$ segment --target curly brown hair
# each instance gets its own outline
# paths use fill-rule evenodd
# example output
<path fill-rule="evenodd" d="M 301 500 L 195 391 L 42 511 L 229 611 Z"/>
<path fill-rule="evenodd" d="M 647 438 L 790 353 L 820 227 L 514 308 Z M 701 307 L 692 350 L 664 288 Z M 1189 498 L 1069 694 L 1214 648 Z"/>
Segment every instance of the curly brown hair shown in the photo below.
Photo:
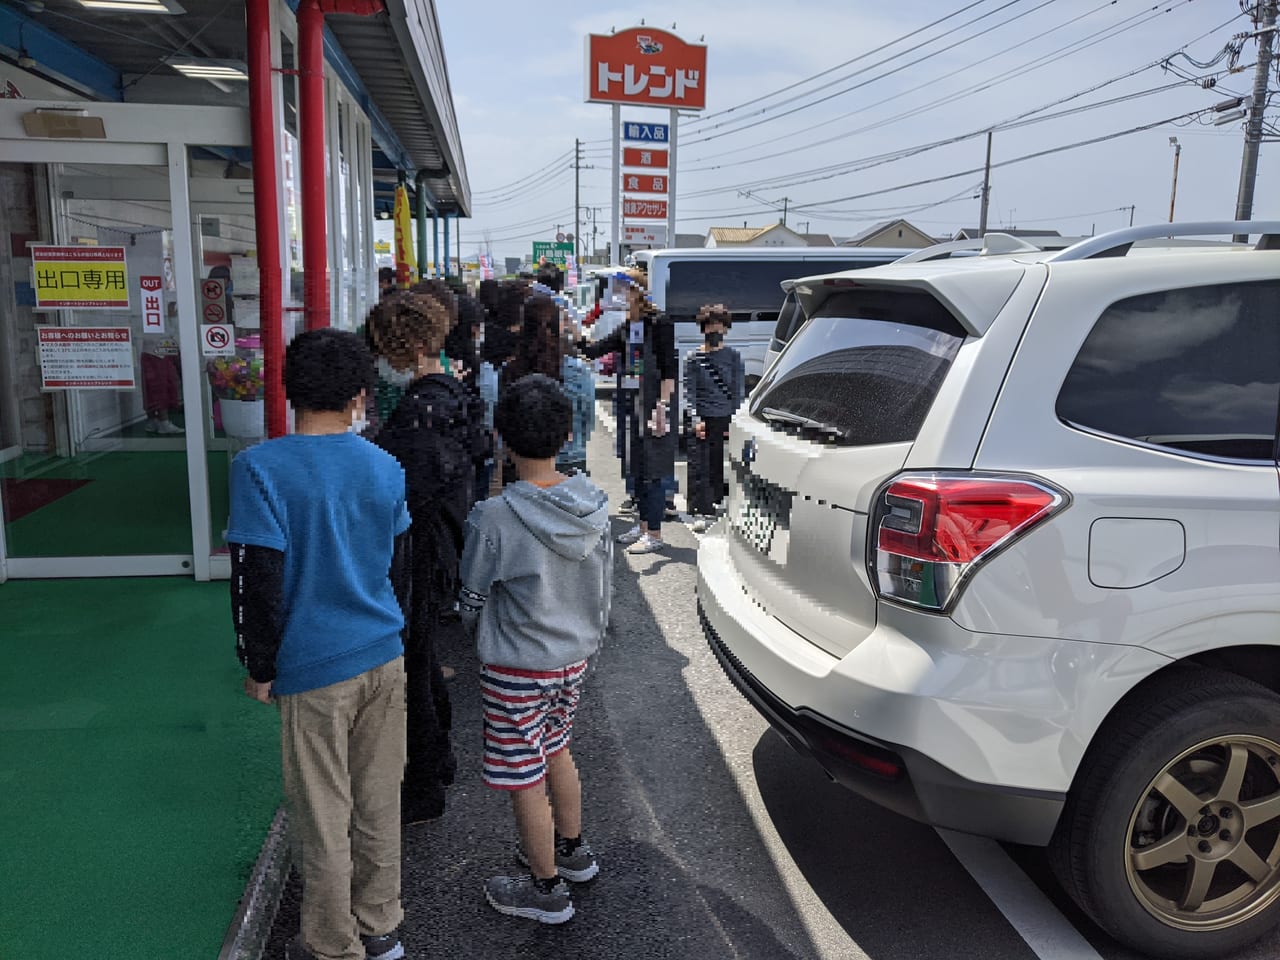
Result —
<path fill-rule="evenodd" d="M 434 355 L 442 350 L 452 324 L 447 310 L 439 300 L 423 292 L 407 291 L 390 295 L 381 300 L 371 311 L 367 323 L 369 338 L 376 352 L 397 369 L 404 370 L 415 366 L 420 355 Z"/>

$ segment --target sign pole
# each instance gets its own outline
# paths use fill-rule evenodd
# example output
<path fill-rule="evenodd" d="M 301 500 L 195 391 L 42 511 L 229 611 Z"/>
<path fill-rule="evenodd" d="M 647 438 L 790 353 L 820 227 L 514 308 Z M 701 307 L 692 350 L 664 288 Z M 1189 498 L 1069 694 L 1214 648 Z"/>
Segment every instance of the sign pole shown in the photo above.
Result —
<path fill-rule="evenodd" d="M 622 231 L 621 222 L 622 192 L 621 135 L 621 106 L 615 102 L 612 107 L 612 215 L 610 261 L 615 264 L 621 264 L 620 243 Z"/>
<path fill-rule="evenodd" d="M 665 246 L 673 249 L 676 245 L 676 186 L 677 152 L 679 113 L 678 108 L 671 108 L 669 112 L 670 116 L 669 145 L 669 164 L 666 183 L 668 204 L 667 219 L 667 234 Z"/>

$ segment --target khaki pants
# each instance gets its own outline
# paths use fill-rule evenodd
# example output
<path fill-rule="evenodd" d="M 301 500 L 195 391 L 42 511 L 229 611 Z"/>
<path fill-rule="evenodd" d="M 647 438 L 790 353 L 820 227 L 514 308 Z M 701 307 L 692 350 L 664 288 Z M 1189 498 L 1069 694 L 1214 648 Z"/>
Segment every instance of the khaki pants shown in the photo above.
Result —
<path fill-rule="evenodd" d="M 304 884 L 301 908 L 301 942 L 321 960 L 363 960 L 366 954 L 358 935 L 382 935 L 396 928 L 403 918 L 400 896 L 400 788 L 405 762 L 406 717 L 404 659 L 399 658 L 351 679 L 302 694 L 279 696 L 282 725 L 282 766 L 290 834 Z"/>

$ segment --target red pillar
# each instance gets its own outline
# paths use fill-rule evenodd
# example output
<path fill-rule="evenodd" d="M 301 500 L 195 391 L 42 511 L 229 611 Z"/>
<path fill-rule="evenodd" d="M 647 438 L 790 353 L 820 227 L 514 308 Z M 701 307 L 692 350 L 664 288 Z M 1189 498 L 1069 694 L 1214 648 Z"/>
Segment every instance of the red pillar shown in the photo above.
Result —
<path fill-rule="evenodd" d="M 248 80 L 251 133 L 256 247 L 260 289 L 260 321 L 264 363 L 266 425 L 269 438 L 283 436 L 287 428 L 287 410 L 282 378 L 283 368 L 282 276 L 279 219 L 280 215 L 277 154 L 275 144 L 275 121 L 273 109 L 273 66 L 271 60 L 271 0 L 246 0 Z"/>
<path fill-rule="evenodd" d="M 300 82 L 300 142 L 302 253 L 304 276 L 304 308 L 306 329 L 311 330 L 327 327 L 330 321 L 329 286 L 327 255 L 327 193 L 326 175 L 324 57 L 323 43 L 324 13 L 318 0 L 303 0 L 297 10 Z"/>

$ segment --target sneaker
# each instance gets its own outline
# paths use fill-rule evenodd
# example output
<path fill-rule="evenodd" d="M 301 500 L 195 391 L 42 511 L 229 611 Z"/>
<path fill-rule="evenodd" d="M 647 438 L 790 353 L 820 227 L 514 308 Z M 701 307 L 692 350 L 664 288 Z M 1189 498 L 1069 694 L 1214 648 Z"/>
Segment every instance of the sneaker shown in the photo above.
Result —
<path fill-rule="evenodd" d="M 644 535 L 641 530 L 640 526 L 637 524 L 631 527 L 628 531 L 620 535 L 615 540 L 620 544 L 628 545 L 633 544 L 640 540 Z"/>
<path fill-rule="evenodd" d="M 148 432 L 159 435 L 175 436 L 184 435 L 185 431 L 181 428 L 171 422 L 172 421 L 157 421 L 153 428 L 148 427 Z"/>
<path fill-rule="evenodd" d="M 557 871 L 562 878 L 574 883 L 586 883 L 599 874 L 599 866 L 589 845 L 582 840 L 572 853 L 563 853 L 557 841 L 556 858 Z M 517 845 L 516 858 L 521 865 L 528 867 L 529 863 L 526 855 L 521 846 Z"/>
<path fill-rule="evenodd" d="M 627 553 L 632 554 L 643 554 L 659 552 L 664 549 L 665 544 L 662 539 L 653 537 L 646 534 L 638 539 L 628 547 Z"/>
<path fill-rule="evenodd" d="M 714 523 L 716 518 L 708 516 L 699 516 L 691 525 L 692 532 L 697 533 L 705 533 Z"/>
<path fill-rule="evenodd" d="M 631 512 L 636 510 L 637 504 L 633 497 L 629 497 L 621 503 L 619 509 L 625 512 Z"/>
<path fill-rule="evenodd" d="M 398 935 L 398 928 L 386 934 L 378 936 L 360 936 L 366 952 L 366 960 L 400 960 L 405 957 L 406 953 Z"/>
<path fill-rule="evenodd" d="M 558 880 L 550 893 L 543 893 L 536 887 L 531 876 L 526 875 L 519 877 L 494 877 L 485 882 L 485 896 L 491 906 L 502 914 L 536 920 L 546 924 L 559 924 L 570 920 L 574 914 L 569 888 L 563 880 Z"/>
<path fill-rule="evenodd" d="M 674 521 L 679 518 L 679 514 L 674 505 L 668 503 L 665 508 L 664 513 L 664 519 L 668 521 Z"/>

